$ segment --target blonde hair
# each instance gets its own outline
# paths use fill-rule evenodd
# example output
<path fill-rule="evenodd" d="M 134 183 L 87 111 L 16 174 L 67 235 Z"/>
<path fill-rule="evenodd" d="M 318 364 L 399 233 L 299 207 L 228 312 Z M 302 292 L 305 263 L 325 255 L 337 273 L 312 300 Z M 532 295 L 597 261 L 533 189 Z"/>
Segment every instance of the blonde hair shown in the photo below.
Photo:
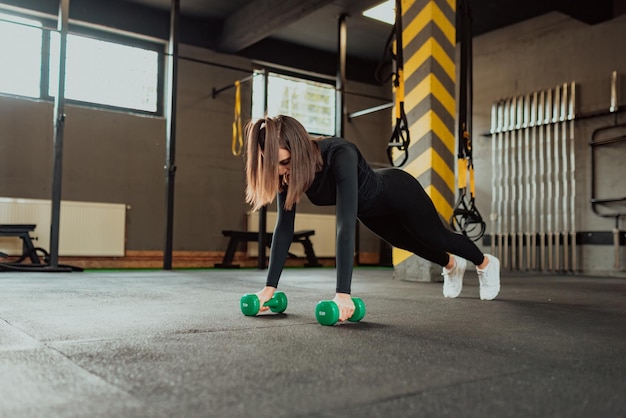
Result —
<path fill-rule="evenodd" d="M 313 182 L 316 172 L 320 171 L 323 164 L 318 145 L 302 125 L 295 119 L 288 116 L 280 115 L 273 118 L 264 118 L 246 123 L 246 202 L 252 204 L 253 210 L 257 210 L 266 205 L 272 203 L 278 192 L 282 192 L 286 186 L 285 210 L 291 210 Z M 281 147 L 290 151 L 290 170 L 288 182 L 279 175 L 278 151 Z"/>

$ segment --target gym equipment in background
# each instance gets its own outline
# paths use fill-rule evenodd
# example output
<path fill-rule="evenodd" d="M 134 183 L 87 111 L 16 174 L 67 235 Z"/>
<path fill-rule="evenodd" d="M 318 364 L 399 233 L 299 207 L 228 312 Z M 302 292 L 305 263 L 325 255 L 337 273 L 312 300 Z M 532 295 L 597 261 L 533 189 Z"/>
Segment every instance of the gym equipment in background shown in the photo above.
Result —
<path fill-rule="evenodd" d="M 479 240 L 485 233 L 486 225 L 475 203 L 475 193 L 474 170 L 472 154 L 472 104 L 473 98 L 472 61 L 472 41 L 470 8 L 467 1 L 462 1 L 459 5 L 462 17 L 459 23 L 461 36 L 460 59 L 459 121 L 458 144 L 458 185 L 459 195 L 451 217 L 449 221 L 450 226 L 455 230 L 462 233 L 473 241 Z M 467 179 L 469 173 L 469 197 L 467 193 Z"/>

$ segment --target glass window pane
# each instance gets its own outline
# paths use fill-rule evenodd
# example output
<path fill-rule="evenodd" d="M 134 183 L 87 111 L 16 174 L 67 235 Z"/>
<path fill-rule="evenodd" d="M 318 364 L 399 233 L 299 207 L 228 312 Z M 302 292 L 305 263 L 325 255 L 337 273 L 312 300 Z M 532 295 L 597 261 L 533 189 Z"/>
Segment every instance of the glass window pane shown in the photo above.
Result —
<path fill-rule="evenodd" d="M 0 92 L 31 97 L 40 97 L 41 58 L 42 48 L 42 29 L 38 28 L 41 24 L 37 21 L 4 14 L 0 14 L 0 52 L 2 59 L 2 65 L 0 65 Z M 8 20 L 19 23 L 11 23 L 6 21 Z"/>
<path fill-rule="evenodd" d="M 253 96 L 252 101 L 252 111 L 251 115 L 254 120 L 264 117 L 264 100 L 265 78 L 262 71 L 255 71 L 254 76 L 252 82 L 252 92 Z"/>
<path fill-rule="evenodd" d="M 336 99 L 334 87 L 330 85 L 277 74 L 270 73 L 268 81 L 268 116 L 283 114 L 291 116 L 299 120 L 311 134 L 335 135 L 335 109 Z M 262 108 L 263 92 L 262 85 L 262 77 L 256 77 L 253 85 L 253 117 L 261 117 L 263 113 L 258 110 Z M 259 78 L 258 85 L 255 80 Z"/>
<path fill-rule="evenodd" d="M 67 39 L 66 75 L 65 98 L 81 101 L 153 112 L 157 111 L 158 79 L 158 53 L 154 51 L 70 34 Z M 51 41 L 51 51 L 55 51 L 50 58 L 50 95 L 55 96 L 58 86 L 58 66 L 59 34 L 54 32 Z"/>

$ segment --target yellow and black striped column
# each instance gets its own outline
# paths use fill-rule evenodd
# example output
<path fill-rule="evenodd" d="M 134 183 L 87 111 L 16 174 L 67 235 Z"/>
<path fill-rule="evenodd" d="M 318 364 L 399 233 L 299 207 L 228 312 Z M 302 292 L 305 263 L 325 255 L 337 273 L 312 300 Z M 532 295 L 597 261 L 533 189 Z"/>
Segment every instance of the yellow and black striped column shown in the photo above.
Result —
<path fill-rule="evenodd" d="M 455 56 L 456 34 L 455 26 L 456 0 L 402 0 L 402 13 L 405 92 L 405 107 L 411 140 L 408 160 L 402 168 L 418 179 L 433 201 L 440 215 L 447 221 L 452 216 L 455 194 L 455 112 Z M 405 280 L 433 281 L 440 278 L 441 268 L 406 251 L 393 248 L 393 263 L 396 277 Z M 397 151 L 394 157 L 400 161 L 403 156 Z"/>

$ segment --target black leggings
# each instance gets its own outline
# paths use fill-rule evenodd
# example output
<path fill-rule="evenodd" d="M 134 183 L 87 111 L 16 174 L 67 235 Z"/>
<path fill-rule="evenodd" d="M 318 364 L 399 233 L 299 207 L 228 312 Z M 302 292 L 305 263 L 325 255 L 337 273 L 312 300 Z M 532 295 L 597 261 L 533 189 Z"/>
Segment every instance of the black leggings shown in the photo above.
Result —
<path fill-rule="evenodd" d="M 449 253 L 457 255 L 479 266 L 483 261 L 484 255 L 470 239 L 463 235 L 452 231 L 444 225 L 433 203 L 417 180 L 408 173 L 398 169 L 383 169 L 376 172 L 383 177 L 383 191 L 372 205 L 374 209 L 359 215 L 359 220 L 370 230 L 393 246 L 409 251 L 425 259 L 442 266 L 446 266 L 449 261 Z"/>

